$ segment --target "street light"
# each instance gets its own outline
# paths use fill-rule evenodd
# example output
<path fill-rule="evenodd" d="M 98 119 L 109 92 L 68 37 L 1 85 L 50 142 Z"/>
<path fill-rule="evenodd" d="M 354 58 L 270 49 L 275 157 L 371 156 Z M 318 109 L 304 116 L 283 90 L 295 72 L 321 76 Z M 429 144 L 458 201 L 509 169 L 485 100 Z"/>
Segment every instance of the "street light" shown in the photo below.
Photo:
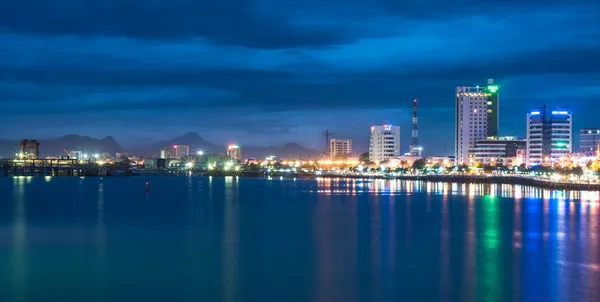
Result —
<path fill-rule="evenodd" d="M 205 153 L 201 150 L 199 150 L 198 152 L 197 150 L 197 155 L 201 156 Z"/>
<path fill-rule="evenodd" d="M 185 165 L 187 169 L 189 169 L 193 168 L 194 164 L 193 162 L 187 162 Z"/>

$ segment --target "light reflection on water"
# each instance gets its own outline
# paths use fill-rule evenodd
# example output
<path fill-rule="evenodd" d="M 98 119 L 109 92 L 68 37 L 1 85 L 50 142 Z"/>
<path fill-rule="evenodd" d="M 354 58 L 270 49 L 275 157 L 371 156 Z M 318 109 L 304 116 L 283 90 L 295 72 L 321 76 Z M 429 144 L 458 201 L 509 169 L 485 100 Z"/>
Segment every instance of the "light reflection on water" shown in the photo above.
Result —
<path fill-rule="evenodd" d="M 473 184 L 419 181 L 407 180 L 396 180 L 374 179 L 369 180 L 336 178 L 317 178 L 318 188 L 317 192 L 321 194 L 337 194 L 348 195 L 366 193 L 372 193 L 380 195 L 406 195 L 410 193 L 423 193 L 443 195 L 457 195 L 480 196 L 499 197 L 520 199 L 525 198 L 558 199 L 556 200 L 577 200 L 589 202 L 600 202 L 600 191 L 584 191 L 552 190 L 520 185 L 504 184 Z"/>
<path fill-rule="evenodd" d="M 24 178 L 0 179 L 0 301 L 39 301 L 50 298 L 57 300 L 101 301 L 120 300 L 126 296 L 142 301 L 488 301 L 600 301 L 600 211 L 598 192 L 547 190 L 517 185 L 438 183 L 416 181 L 332 179 L 305 180 L 224 178 L 213 177 L 150 179 L 151 192 L 144 192 L 145 179 L 54 178 L 50 181 Z"/>

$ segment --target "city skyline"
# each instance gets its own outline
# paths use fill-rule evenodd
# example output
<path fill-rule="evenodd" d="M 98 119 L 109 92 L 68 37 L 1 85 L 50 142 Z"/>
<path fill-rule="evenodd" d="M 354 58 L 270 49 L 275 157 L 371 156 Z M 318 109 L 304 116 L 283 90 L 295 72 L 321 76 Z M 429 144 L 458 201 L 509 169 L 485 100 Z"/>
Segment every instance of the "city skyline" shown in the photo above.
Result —
<path fill-rule="evenodd" d="M 321 134 L 326 128 L 336 132 L 338 138 L 353 139 L 353 149 L 367 151 L 369 142 L 369 126 L 386 124 L 399 125 L 401 130 L 401 153 L 409 152 L 413 98 L 419 100 L 419 138 L 425 155 L 454 154 L 454 99 L 451 95 L 456 86 L 484 85 L 489 77 L 501 86 L 499 135 L 526 137 L 525 114 L 537 106 L 568 107 L 574 112 L 573 141 L 577 148 L 579 129 L 599 127 L 593 117 L 599 115 L 600 83 L 600 30 L 595 20 L 600 4 L 585 0 L 562 3 L 555 1 L 536 2 L 535 14 L 531 12 L 531 5 L 512 1 L 484 3 L 469 0 L 457 6 L 436 2 L 405 4 L 353 0 L 343 4 L 319 3 L 283 5 L 274 1 L 173 1 L 156 7 L 137 0 L 125 6 L 115 1 L 105 1 L 102 7 L 71 6 L 69 2 L 40 3 L 32 0 L 0 3 L 0 106 L 5 114 L 0 121 L 0 138 L 19 139 L 42 139 L 74 134 L 102 137 L 110 135 L 123 142 L 160 141 L 192 131 L 220 144 L 235 143 L 242 145 L 280 145 L 290 141 L 311 148 L 324 149 Z"/>

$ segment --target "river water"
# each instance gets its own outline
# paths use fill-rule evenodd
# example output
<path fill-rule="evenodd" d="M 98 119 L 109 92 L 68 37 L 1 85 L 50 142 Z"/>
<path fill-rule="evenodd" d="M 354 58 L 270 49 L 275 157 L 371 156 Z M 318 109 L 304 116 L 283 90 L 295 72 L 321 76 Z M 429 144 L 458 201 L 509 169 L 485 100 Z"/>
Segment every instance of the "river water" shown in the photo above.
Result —
<path fill-rule="evenodd" d="M 391 180 L 368 181 L 333 179 L 307 180 L 198 177 L 66 178 L 21 178 L 0 178 L 0 301 L 499 301 L 600 301 L 600 194 L 596 192 L 569 192 L 544 190 L 514 185 L 470 185 Z M 148 180 L 150 191 L 144 191 Z"/>

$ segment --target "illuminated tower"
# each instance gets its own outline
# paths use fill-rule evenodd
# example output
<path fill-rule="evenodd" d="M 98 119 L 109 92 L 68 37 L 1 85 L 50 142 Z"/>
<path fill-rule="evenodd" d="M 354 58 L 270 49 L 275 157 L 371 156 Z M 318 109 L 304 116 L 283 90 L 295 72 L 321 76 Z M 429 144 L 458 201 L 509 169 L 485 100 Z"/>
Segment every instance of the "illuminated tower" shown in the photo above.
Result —
<path fill-rule="evenodd" d="M 410 154 L 413 156 L 421 156 L 422 147 L 420 145 L 419 147 L 418 138 L 418 127 L 417 108 L 417 99 L 413 100 L 413 109 L 412 130 L 412 140 L 410 148 Z"/>
<path fill-rule="evenodd" d="M 495 85 L 492 79 L 489 79 L 487 86 L 482 87 L 478 86 L 473 87 L 465 86 L 456 87 L 456 109 L 455 142 L 456 164 L 469 164 L 469 150 L 473 147 L 476 140 L 498 135 L 499 123 L 499 86 Z"/>

